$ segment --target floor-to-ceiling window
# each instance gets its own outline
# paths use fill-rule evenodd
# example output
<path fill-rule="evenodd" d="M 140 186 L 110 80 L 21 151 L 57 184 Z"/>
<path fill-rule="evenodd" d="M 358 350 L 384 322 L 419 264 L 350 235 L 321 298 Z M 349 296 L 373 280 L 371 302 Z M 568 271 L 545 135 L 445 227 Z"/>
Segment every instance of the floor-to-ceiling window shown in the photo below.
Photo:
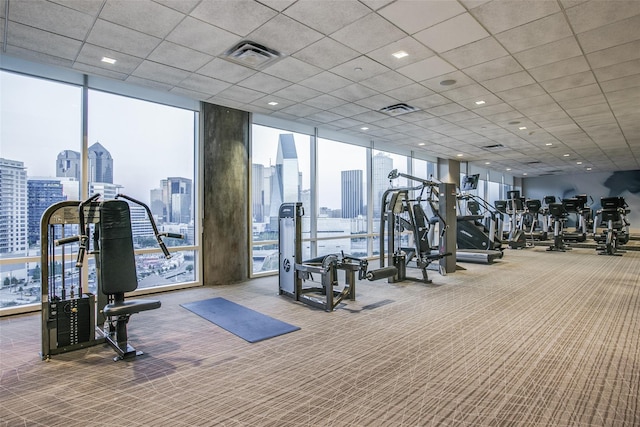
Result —
<path fill-rule="evenodd" d="M 1 97 L 0 173 L 0 311 L 12 307 L 39 307 L 41 296 L 41 217 L 48 207 L 58 202 L 82 200 L 94 193 L 100 193 L 103 198 L 113 198 L 118 193 L 125 193 L 150 206 L 162 231 L 180 233 L 186 236 L 185 240 L 165 239 L 173 255 L 170 261 L 160 257 L 144 209 L 132 208 L 132 229 L 137 255 L 139 288 L 192 283 L 196 275 L 197 244 L 194 221 L 197 183 L 194 164 L 196 159 L 197 111 L 89 90 L 81 75 L 71 79 L 75 84 L 0 70 Z M 54 256 L 52 274 L 73 276 L 73 264 Z M 83 147 L 83 123 L 87 123 L 89 144 Z M 95 292 L 95 274 L 89 273 L 88 289 Z M 89 256 L 89 269 L 94 268 Z"/>
<path fill-rule="evenodd" d="M 303 245 L 303 257 L 309 257 L 310 249 L 308 242 L 310 231 L 311 200 L 313 196 L 311 185 L 311 136 L 270 127 L 253 124 L 252 128 L 251 169 L 252 256 L 252 272 L 256 274 L 275 271 L 278 266 L 278 214 L 280 206 L 286 202 L 302 202 L 304 213 L 302 224 L 303 238 L 307 241 Z"/>
<path fill-rule="evenodd" d="M 159 250 L 146 210 L 142 206 L 131 203 L 131 211 L 133 234 L 140 288 L 145 288 L 184 282 L 194 282 L 196 269 L 194 244 L 196 244 L 195 219 L 196 194 L 195 189 L 195 134 L 197 114 L 192 111 L 90 89 L 88 100 L 88 194 L 100 193 L 106 200 L 120 193 L 146 204 L 150 209 L 160 231 L 183 235 L 184 239 L 164 238 L 164 242 L 171 250 L 172 257 L 167 260 Z"/>
<path fill-rule="evenodd" d="M 7 72 L 0 72 L 1 104 L 0 122 L 0 309 L 40 302 L 40 218 L 50 204 L 64 200 L 77 200 L 79 196 L 79 153 L 82 141 L 81 122 L 82 98 L 82 87 L 29 77 Z"/>
<path fill-rule="evenodd" d="M 317 256 L 342 252 L 353 256 L 362 257 L 368 255 L 367 234 L 368 230 L 367 211 L 368 206 L 367 193 L 368 178 L 367 161 L 367 148 L 326 139 L 319 139 L 317 148 L 318 170 L 317 188 L 318 196 L 317 229 Z"/>

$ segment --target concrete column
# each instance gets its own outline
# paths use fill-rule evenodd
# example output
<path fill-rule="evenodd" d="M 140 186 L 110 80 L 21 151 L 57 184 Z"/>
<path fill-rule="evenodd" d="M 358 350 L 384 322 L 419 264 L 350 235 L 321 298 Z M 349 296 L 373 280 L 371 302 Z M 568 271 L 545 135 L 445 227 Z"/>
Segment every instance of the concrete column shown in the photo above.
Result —
<path fill-rule="evenodd" d="M 202 162 L 204 171 L 203 183 L 203 232 L 202 239 L 203 285 L 216 285 L 240 282 L 249 279 L 249 264 L 248 233 L 251 228 L 248 216 L 249 208 L 249 151 L 250 117 L 249 113 L 203 102 L 202 114 L 203 128 L 202 140 L 203 146 Z"/>
<path fill-rule="evenodd" d="M 438 177 L 439 181 L 447 183 L 452 183 L 456 185 L 456 187 L 460 187 L 460 162 L 456 160 L 438 158 L 437 168 L 438 170 Z"/>

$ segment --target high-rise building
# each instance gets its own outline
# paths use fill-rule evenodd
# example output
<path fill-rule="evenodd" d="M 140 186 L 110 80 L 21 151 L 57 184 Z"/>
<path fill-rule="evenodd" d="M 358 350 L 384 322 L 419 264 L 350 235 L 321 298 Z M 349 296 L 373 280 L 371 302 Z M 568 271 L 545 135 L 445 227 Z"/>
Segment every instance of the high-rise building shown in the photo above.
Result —
<path fill-rule="evenodd" d="M 165 222 L 189 224 L 192 219 L 192 179 L 177 177 L 168 177 L 167 179 L 161 180 L 160 184 L 162 191 L 162 197 L 164 217 L 163 220 Z"/>
<path fill-rule="evenodd" d="M 372 194 L 373 200 L 371 201 L 373 208 L 373 218 L 379 218 L 381 213 L 381 200 L 384 193 L 389 187 L 389 181 L 388 176 L 393 168 L 393 160 L 389 155 L 380 152 L 373 156 L 372 161 L 373 174 L 372 179 Z"/>
<path fill-rule="evenodd" d="M 364 214 L 363 209 L 363 170 L 348 170 L 344 171 L 341 171 L 341 218 L 355 218 L 360 215 Z"/>
<path fill-rule="evenodd" d="M 88 176 L 89 182 L 113 183 L 113 160 L 109 152 L 98 141 L 88 148 L 88 164 L 89 170 Z"/>
<path fill-rule="evenodd" d="M 25 251 L 28 247 L 27 238 L 27 172 L 23 162 L 0 158 L 0 254 L 13 253 Z"/>
<path fill-rule="evenodd" d="M 34 177 L 27 179 L 27 212 L 28 241 L 29 245 L 37 243 L 40 239 L 41 235 L 40 225 L 43 214 L 47 208 L 53 204 L 67 199 L 64 194 L 63 185 L 60 179 L 50 178 L 38 178 Z"/>
<path fill-rule="evenodd" d="M 252 190 L 251 194 L 252 200 L 252 210 L 253 222 L 257 222 L 259 223 L 264 222 L 265 210 L 265 166 L 261 164 L 252 164 Z"/>
<path fill-rule="evenodd" d="M 277 230 L 278 211 L 282 203 L 299 201 L 301 186 L 301 177 L 299 169 L 296 147 L 293 134 L 281 134 L 279 137 L 275 169 L 275 174 L 272 178 L 271 183 L 270 196 L 270 221 L 272 230 Z"/>
<path fill-rule="evenodd" d="M 80 181 L 81 162 L 81 153 L 71 150 L 64 150 L 58 154 L 56 164 L 56 177 L 64 177 L 73 178 L 78 181 Z"/>

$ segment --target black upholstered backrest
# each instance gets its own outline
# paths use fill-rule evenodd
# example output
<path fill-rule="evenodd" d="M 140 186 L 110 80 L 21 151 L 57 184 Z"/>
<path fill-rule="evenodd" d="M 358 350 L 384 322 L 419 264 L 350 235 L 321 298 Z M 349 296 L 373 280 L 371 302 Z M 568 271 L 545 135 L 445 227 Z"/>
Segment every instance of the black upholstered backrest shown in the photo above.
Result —
<path fill-rule="evenodd" d="M 100 267 L 100 283 L 103 294 L 114 294 L 134 291 L 138 287 L 135 262 L 131 224 L 129 204 L 122 200 L 107 200 L 100 203 L 99 239 L 100 245 L 99 251 Z"/>

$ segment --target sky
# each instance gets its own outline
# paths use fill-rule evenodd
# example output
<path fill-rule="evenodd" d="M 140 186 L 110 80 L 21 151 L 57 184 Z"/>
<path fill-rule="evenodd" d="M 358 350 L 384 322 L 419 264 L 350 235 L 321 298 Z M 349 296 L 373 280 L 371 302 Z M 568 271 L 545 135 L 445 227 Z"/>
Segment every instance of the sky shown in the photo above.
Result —
<path fill-rule="evenodd" d="M 113 159 L 115 184 L 124 185 L 122 192 L 148 203 L 150 190 L 159 187 L 160 180 L 170 176 L 194 178 L 194 112 L 96 91 L 89 91 L 89 103 L 88 146 L 98 141 L 109 151 Z M 81 110 L 82 106 L 81 89 L 75 86 L 57 83 L 0 72 L 0 104 L 2 109 L 0 127 L 0 157 L 24 162 L 28 176 L 55 177 L 56 157 L 64 150 L 80 151 L 82 142 Z"/>

